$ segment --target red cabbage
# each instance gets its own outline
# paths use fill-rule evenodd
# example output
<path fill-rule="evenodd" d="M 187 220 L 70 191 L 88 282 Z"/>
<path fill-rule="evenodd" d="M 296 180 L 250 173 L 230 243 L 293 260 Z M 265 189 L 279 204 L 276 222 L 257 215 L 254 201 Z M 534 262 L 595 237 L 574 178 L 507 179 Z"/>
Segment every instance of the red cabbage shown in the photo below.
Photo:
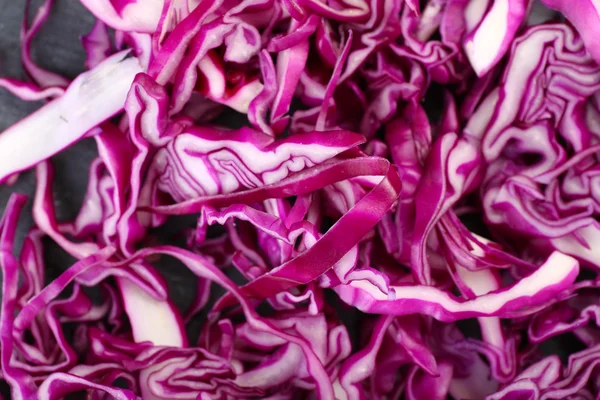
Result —
<path fill-rule="evenodd" d="M 72 80 L 37 64 L 32 56 L 33 40 L 50 17 L 54 1 L 47 0 L 22 24 L 20 57 L 27 79 L 0 77 L 0 86 L 24 101 L 45 101 L 39 109 L 0 133 L 0 181 L 10 197 L 0 221 L 0 268 L 3 274 L 0 319 L 0 377 L 14 399 L 348 399 L 595 399 L 600 391 L 600 221 L 600 49 L 595 41 L 600 14 L 594 1 L 526 0 L 168 0 L 81 0 L 96 22 L 81 40 L 87 69 Z M 92 142 L 97 152 L 88 167 L 84 199 L 72 218 L 63 218 L 57 207 L 67 194 L 52 190 L 64 178 L 55 166 L 56 155 L 80 141 Z M 71 265 L 52 266 L 49 243 L 74 259 Z M 33 202 L 10 185 L 35 178 Z M 188 297 L 167 279 L 174 275 L 194 286 Z M 26 211 L 31 211 L 34 226 L 21 227 Z"/>

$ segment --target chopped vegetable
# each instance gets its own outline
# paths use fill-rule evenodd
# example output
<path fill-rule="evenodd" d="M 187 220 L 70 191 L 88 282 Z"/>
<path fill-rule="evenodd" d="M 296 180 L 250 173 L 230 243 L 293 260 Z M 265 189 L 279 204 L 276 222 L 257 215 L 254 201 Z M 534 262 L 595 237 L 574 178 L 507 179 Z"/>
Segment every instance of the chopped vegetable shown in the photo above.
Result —
<path fill-rule="evenodd" d="M 527 0 L 165 0 L 80 0 L 97 21 L 82 39 L 87 70 L 72 80 L 37 65 L 31 56 L 32 40 L 50 15 L 53 0 L 47 0 L 22 28 L 21 61 L 30 81 L 0 77 L 0 87 L 26 101 L 47 101 L 37 111 L 0 133 L 0 182 L 7 187 L 28 169 L 35 170 L 35 193 L 31 207 L 34 223 L 20 244 L 16 227 L 28 203 L 26 196 L 13 192 L 0 223 L 0 268 L 3 274 L 0 322 L 0 378 L 9 386 L 12 399 L 327 399 L 488 399 L 594 399 L 600 391 L 600 164 L 600 8 L 595 1 Z M 98 155 L 90 164 L 84 200 L 74 220 L 58 218 L 53 157 L 80 140 L 95 140 Z M 196 289 L 186 308 L 157 265 L 167 257 L 189 269 Z M 56 277 L 45 268 L 44 243 L 52 242 L 76 260 Z M 241 128 L 227 118 L 242 114 L 245 124 Z"/>

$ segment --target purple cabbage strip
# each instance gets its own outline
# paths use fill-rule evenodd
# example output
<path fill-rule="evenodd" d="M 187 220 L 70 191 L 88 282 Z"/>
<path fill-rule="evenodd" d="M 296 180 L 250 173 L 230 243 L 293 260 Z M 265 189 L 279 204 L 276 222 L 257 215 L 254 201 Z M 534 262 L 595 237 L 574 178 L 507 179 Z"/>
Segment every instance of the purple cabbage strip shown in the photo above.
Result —
<path fill-rule="evenodd" d="M 465 51 L 474 70 L 478 76 L 483 76 L 499 61 L 509 48 L 513 40 L 525 17 L 528 0 L 494 0 L 493 4 L 476 28 L 472 32 L 468 33 L 464 39 L 464 43 Z"/>
<path fill-rule="evenodd" d="M 597 2 L 593 1 L 583 1 L 579 2 L 573 7 L 568 1 L 562 0 L 542 0 L 543 4 L 550 8 L 560 12 L 573 24 L 580 34 L 585 44 L 588 51 L 596 61 L 600 61 L 600 49 L 595 39 L 598 27 L 598 22 L 600 18 L 600 8 Z"/>
<path fill-rule="evenodd" d="M 81 75 L 71 83 L 63 95 L 50 102 L 31 115 L 4 131 L 0 137 L 0 147 L 4 150 L 2 167 L 0 169 L 0 181 L 4 181 L 13 174 L 30 167 L 48 158 L 82 138 L 90 130 L 119 112 L 135 75 L 141 71 L 137 59 L 128 56 L 128 51 L 124 51 L 110 57 L 90 71 Z"/>

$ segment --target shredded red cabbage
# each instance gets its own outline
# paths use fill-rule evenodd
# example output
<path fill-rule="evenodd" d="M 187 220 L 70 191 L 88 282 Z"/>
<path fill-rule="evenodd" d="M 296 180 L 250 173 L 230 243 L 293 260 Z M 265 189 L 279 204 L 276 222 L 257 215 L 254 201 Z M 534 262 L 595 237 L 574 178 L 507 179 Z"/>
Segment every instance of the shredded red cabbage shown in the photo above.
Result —
<path fill-rule="evenodd" d="M 28 197 L 13 192 L 0 223 L 0 263 L 3 284 L 0 317 L 0 379 L 9 386 L 11 399 L 193 399 L 486 400 L 599 399 L 600 385 L 600 27 L 600 4 L 588 0 L 430 0 L 80 0 L 98 21 L 82 39 L 86 71 L 72 80 L 35 64 L 30 44 L 50 15 L 54 0 L 45 0 L 32 19 L 23 21 L 21 59 L 28 81 L 0 77 L 0 86 L 25 101 L 46 101 L 43 107 L 0 133 L 0 184 L 11 185 L 24 170 L 35 169 L 36 188 L 31 207 L 34 223 L 20 244 L 16 229 Z M 57 217 L 53 157 L 81 140 L 95 141 L 98 156 L 90 163 L 84 200 L 73 221 Z M 170 257 L 195 275 L 195 294 L 184 310 L 155 263 Z M 55 278 L 45 266 L 45 243 L 51 242 L 76 260 Z M 226 120 L 236 113 L 244 115 L 245 125 L 236 129 Z M 157 233 L 174 222 L 177 229 L 166 241 Z"/>

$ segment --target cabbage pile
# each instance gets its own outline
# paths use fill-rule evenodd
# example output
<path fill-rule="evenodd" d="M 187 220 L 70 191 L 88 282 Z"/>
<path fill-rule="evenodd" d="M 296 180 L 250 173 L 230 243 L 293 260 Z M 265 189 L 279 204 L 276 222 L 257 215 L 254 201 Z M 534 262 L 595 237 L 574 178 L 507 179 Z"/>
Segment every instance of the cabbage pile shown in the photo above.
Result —
<path fill-rule="evenodd" d="M 80 0 L 97 21 L 81 41 L 86 53 L 86 71 L 72 80 L 35 63 L 30 44 L 51 14 L 53 0 L 45 0 L 21 31 L 21 61 L 29 81 L 0 78 L 0 86 L 26 101 L 45 101 L 42 107 L 0 134 L 0 184 L 12 185 L 24 170 L 35 170 L 35 196 L 12 193 L 0 223 L 0 264 L 2 275 L 0 322 L 1 381 L 10 387 L 11 399 L 191 399 L 486 400 L 599 399 L 600 375 L 600 5 L 597 0 L 277 0 Z M 89 166 L 85 198 L 74 220 L 60 220 L 55 209 L 63 193 L 56 193 L 52 157 L 82 140 L 95 142 L 98 154 Z M 194 276 L 195 295 L 181 308 L 157 264 L 169 258 Z M 46 268 L 48 242 L 75 259 L 56 276 Z M 25 212 L 32 212 L 35 223 L 20 244 L 16 228 Z"/>

